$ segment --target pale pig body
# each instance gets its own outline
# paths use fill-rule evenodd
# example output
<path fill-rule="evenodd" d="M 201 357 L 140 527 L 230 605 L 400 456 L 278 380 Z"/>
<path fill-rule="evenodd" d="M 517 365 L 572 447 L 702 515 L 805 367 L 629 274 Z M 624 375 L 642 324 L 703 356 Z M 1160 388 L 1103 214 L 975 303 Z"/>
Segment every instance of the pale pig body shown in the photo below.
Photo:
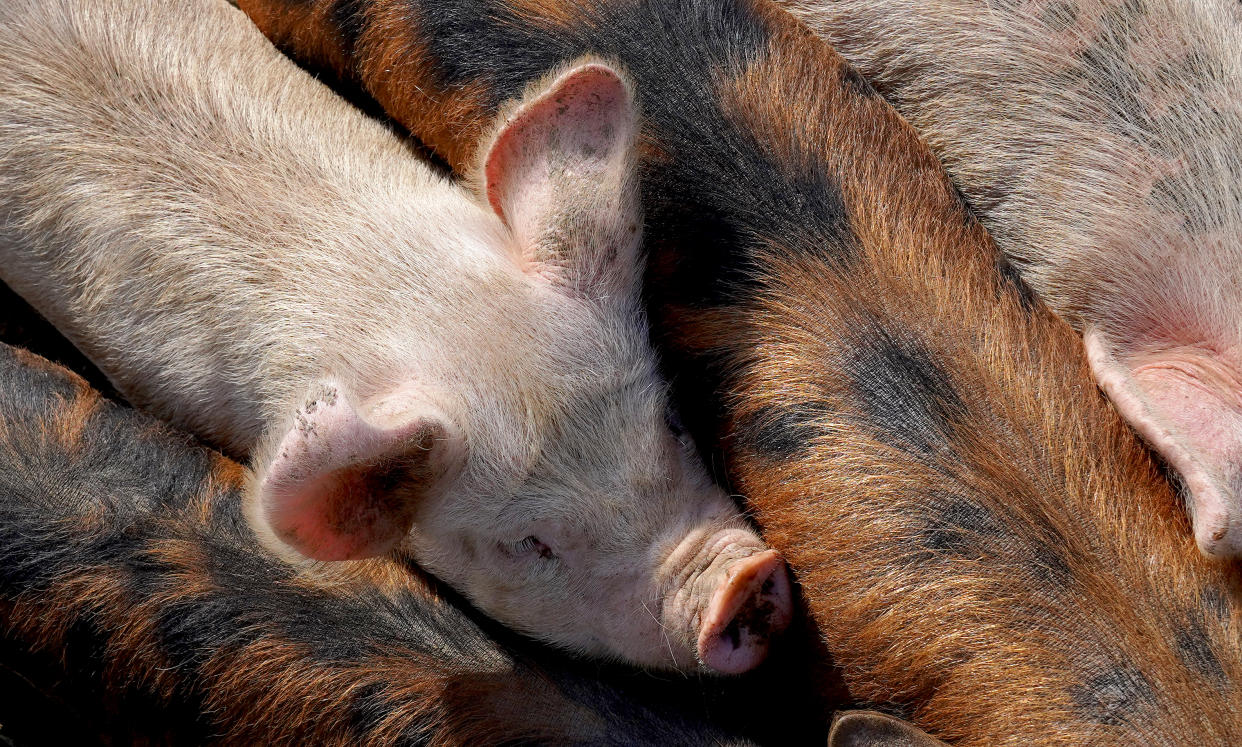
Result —
<path fill-rule="evenodd" d="M 997 3 L 980 0 L 779 0 L 824 36 L 910 120 L 940 156 L 977 213 L 1037 292 L 1084 334 L 1097 379 L 1124 416 L 1184 479 L 1199 548 L 1212 555 L 1242 555 L 1242 5 L 1224 0 L 1088 0 Z"/>
<path fill-rule="evenodd" d="M 638 303 L 640 233 L 630 154 L 634 115 L 628 85 L 606 66 L 585 63 L 531 93 L 503 122 L 482 156 L 479 179 L 493 210 L 417 161 L 396 136 L 359 114 L 279 55 L 239 12 L 219 1 L 15 0 L 0 8 L 0 274 L 86 352 L 132 401 L 238 455 L 252 452 L 257 472 L 247 511 L 270 545 L 329 561 L 378 554 L 399 546 L 504 623 L 574 650 L 649 665 L 739 671 L 763 658 L 767 632 L 739 628 L 734 618 L 762 603 L 775 630 L 790 617 L 784 566 L 747 526 L 665 421 L 667 402 Z"/>

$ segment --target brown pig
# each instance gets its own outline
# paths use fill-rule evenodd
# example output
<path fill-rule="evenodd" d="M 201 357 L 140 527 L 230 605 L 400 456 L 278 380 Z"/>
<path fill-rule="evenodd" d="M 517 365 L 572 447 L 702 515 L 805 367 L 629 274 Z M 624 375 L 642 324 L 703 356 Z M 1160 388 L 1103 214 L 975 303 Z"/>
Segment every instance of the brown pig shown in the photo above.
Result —
<path fill-rule="evenodd" d="M 1038 295 L 1083 333 L 1095 377 L 1124 417 L 1182 477 L 1199 549 L 1213 555 L 1242 555 L 1242 6 L 1235 0 L 1036 0 L 1000 3 L 977 0 L 780 0 L 838 48 L 926 138 L 980 218 Z"/>
<path fill-rule="evenodd" d="M 512 104 L 480 148 L 478 196 L 438 175 L 385 127 L 365 117 L 279 54 L 239 11 L 217 0 L 7 0 L 0 4 L 0 275 L 91 358 L 127 398 L 237 455 L 251 454 L 256 473 L 246 511 L 266 543 L 291 558 L 356 559 L 399 550 L 465 594 L 476 606 L 509 626 L 575 652 L 652 667 L 736 673 L 755 667 L 792 614 L 785 563 L 744 522 L 732 500 L 711 482 L 688 440 L 674 428 L 639 297 L 641 223 L 631 154 L 635 115 L 629 83 L 608 66 L 586 62 Z"/>
<path fill-rule="evenodd" d="M 1231 744 L 1242 740 L 1242 600 L 1238 567 L 1199 554 L 1173 490 L 1147 450 L 1095 387 L 1078 335 L 1035 298 L 958 197 L 942 167 L 911 127 L 820 39 L 770 3 L 757 0 L 374 0 L 357 2 L 244 0 L 241 5 L 281 47 L 369 91 L 393 116 L 465 174 L 499 104 L 587 52 L 627 67 L 642 109 L 640 162 L 652 307 L 685 412 L 701 435 L 723 441 L 721 461 L 772 543 L 790 561 L 815 622 L 854 697 L 903 713 L 936 737 L 960 744 Z"/>

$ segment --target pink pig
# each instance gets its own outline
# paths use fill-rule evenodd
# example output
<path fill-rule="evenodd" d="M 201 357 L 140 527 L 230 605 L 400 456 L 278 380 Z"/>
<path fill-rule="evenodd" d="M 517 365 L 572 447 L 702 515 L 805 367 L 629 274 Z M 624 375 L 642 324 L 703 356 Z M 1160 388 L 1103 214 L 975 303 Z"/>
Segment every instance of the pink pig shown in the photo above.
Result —
<path fill-rule="evenodd" d="M 629 83 L 611 67 L 589 59 L 551 76 L 506 110 L 480 155 L 475 193 L 455 185 L 415 159 L 401 139 L 351 108 L 276 52 L 242 14 L 219 0 L 6 0 L 0 7 L 0 275 L 82 349 L 133 402 L 237 455 L 250 454 L 257 471 L 246 512 L 265 541 L 293 559 L 341 560 L 401 551 L 457 588 L 484 611 L 518 630 L 577 652 L 655 667 L 740 672 L 755 666 L 792 615 L 787 571 L 709 478 L 687 439 L 673 427 L 639 299 L 641 229 L 632 152 L 636 115 Z"/>

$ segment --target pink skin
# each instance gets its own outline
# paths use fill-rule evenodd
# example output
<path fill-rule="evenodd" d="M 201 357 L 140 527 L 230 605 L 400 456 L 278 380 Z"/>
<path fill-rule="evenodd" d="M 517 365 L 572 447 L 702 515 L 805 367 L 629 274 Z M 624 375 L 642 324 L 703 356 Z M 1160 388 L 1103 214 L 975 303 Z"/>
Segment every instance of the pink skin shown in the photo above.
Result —
<path fill-rule="evenodd" d="M 727 568 L 725 580 L 712 598 L 702 624 L 697 642 L 699 657 L 705 665 L 718 672 L 728 674 L 742 673 L 755 667 L 766 657 L 772 634 L 783 630 L 792 619 L 792 605 L 787 569 L 775 550 L 767 550 L 736 561 Z"/>
<path fill-rule="evenodd" d="M 669 423 L 668 404 L 639 314 L 640 237 L 631 154 L 634 115 L 629 85 L 602 63 L 574 66 L 502 118 L 480 164 L 488 202 L 513 235 L 507 253 L 487 260 L 500 270 L 465 298 L 471 302 L 493 292 L 525 320 L 510 330 L 478 330 L 476 346 L 446 348 L 431 343 L 416 364 L 403 360 L 325 379 L 293 403 L 293 417 L 271 431 L 273 437 L 256 459 L 259 483 L 247 511 L 267 544 L 316 560 L 356 559 L 398 550 L 463 593 L 482 611 L 518 631 L 577 652 L 654 667 L 738 674 L 762 662 L 771 637 L 789 625 L 793 609 L 785 565 L 737 515 L 735 503 L 709 480 L 690 443 Z"/>
<path fill-rule="evenodd" d="M 1120 361 L 1107 339 L 1092 327 L 1083 334 L 1088 356 L 1098 382 L 1120 413 L 1183 479 L 1196 542 L 1205 555 L 1226 557 L 1242 555 L 1242 446 L 1242 379 L 1212 351 L 1186 346 L 1136 355 Z"/>
<path fill-rule="evenodd" d="M 667 558 L 659 575 L 675 573 L 668 581 L 673 590 L 666 594 L 664 625 L 669 632 L 671 648 L 677 631 L 684 631 L 682 640 L 703 668 L 722 674 L 738 674 L 752 669 L 765 659 L 771 641 L 792 621 L 792 598 L 787 567 L 776 551 L 767 548 L 750 529 L 728 528 L 717 530 L 706 539 L 700 530 L 690 531 L 674 552 Z"/>

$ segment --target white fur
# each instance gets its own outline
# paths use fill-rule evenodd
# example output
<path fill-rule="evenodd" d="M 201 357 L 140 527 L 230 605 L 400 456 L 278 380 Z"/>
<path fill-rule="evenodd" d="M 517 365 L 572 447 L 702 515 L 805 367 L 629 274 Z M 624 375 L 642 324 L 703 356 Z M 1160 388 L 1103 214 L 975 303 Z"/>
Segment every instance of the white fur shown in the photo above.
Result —
<path fill-rule="evenodd" d="M 0 4 L 0 275 L 83 350 L 133 402 L 237 455 L 251 454 L 260 477 L 304 418 L 318 392 L 339 387 L 358 412 L 332 415 L 372 441 L 387 431 L 358 420 L 372 417 L 385 426 L 411 408 L 445 426 L 464 455 L 439 490 L 415 507 L 415 525 L 404 547 L 504 623 L 575 650 L 657 666 L 693 666 L 697 621 L 732 559 L 764 549 L 665 422 L 666 395 L 649 346 L 637 291 L 640 234 L 629 145 L 633 117 L 615 122 L 620 149 L 584 172 L 580 155 L 538 151 L 554 161 L 546 176 L 561 200 L 524 207 L 519 193 L 504 200 L 506 217 L 524 230 L 516 237 L 484 202 L 423 164 L 385 127 L 364 117 L 279 55 L 238 11 L 219 0 L 3 0 Z M 521 542 L 530 534 L 556 549 L 555 560 L 540 558 Z M 252 502 L 250 514 L 267 541 L 277 543 Z M 716 546 L 710 558 L 685 547 Z"/>

